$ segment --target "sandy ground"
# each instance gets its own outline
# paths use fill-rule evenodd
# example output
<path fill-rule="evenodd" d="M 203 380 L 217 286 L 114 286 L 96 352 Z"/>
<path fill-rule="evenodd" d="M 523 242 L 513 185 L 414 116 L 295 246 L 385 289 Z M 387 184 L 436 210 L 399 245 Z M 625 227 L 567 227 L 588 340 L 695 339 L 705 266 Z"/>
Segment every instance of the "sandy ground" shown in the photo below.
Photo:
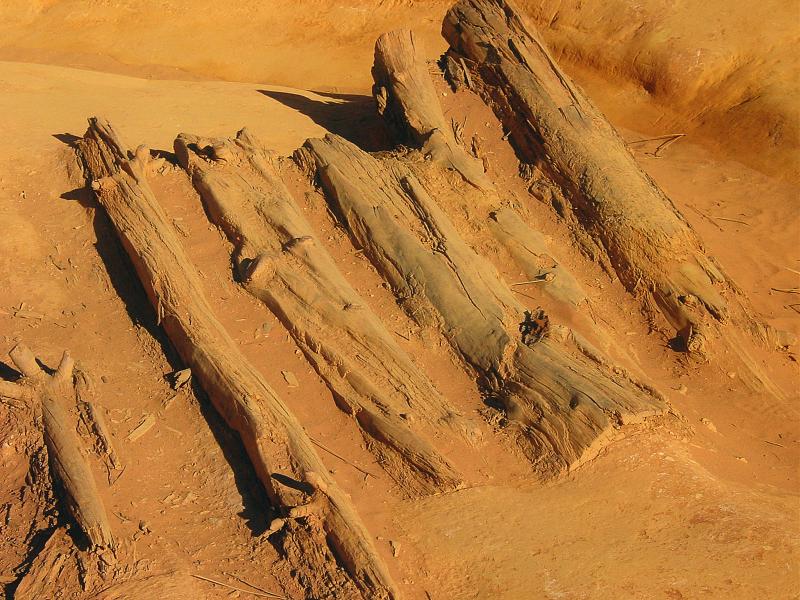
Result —
<path fill-rule="evenodd" d="M 649 134 L 686 133 L 721 153 L 776 177 L 800 177 L 800 108 L 795 100 L 800 90 L 800 59 L 794 50 L 800 38 L 796 3 L 774 0 L 755 3 L 694 2 L 659 0 L 588 2 L 577 0 L 522 1 L 518 3 L 540 30 L 560 61 L 647 96 L 652 105 L 646 120 L 626 110 L 617 112 L 618 122 Z M 441 0 L 276 0 L 268 3 L 246 0 L 230 5 L 204 0 L 163 3 L 158 0 L 123 0 L 112 2 L 87 2 L 83 0 L 7 0 L 0 7 L 0 59 L 63 65 L 149 77 L 264 82 L 297 88 L 349 93 L 369 89 L 373 42 L 381 33 L 396 27 L 413 27 L 433 59 L 446 48 L 439 33 L 443 15 L 451 3 Z"/>
<path fill-rule="evenodd" d="M 165 410 L 160 404 L 175 395 L 164 376 L 181 366 L 156 322 L 109 224 L 86 189 L 69 144 L 93 113 L 108 117 L 131 143 L 169 151 L 178 132 L 230 136 L 245 124 L 280 154 L 288 155 L 306 139 L 331 130 L 378 149 L 384 141 L 367 94 L 373 32 L 415 21 L 436 52 L 439 3 L 382 2 L 368 21 L 362 5 L 308 3 L 319 11 L 275 38 L 258 29 L 289 13 L 289 2 L 267 15 L 251 6 L 178 16 L 167 8 L 144 10 L 141 3 L 92 3 L 79 10 L 69 1 L 4 4 L 7 19 L 0 65 L 0 106 L 4 144 L 0 148 L 0 355 L 22 339 L 52 366 L 67 347 L 94 377 L 127 470 L 104 494 L 120 536 L 132 539 L 151 573 L 174 561 L 188 572 L 236 584 L 233 575 L 298 600 L 303 595 L 274 565 L 277 553 L 259 534 L 267 527 L 266 500 L 234 435 L 222 423 L 199 390 L 181 391 Z M 530 480 L 525 463 L 499 431 L 483 425 L 492 442 L 479 449 L 443 448 L 468 475 L 468 489 L 421 500 L 408 500 L 374 462 L 363 441 L 273 316 L 232 281 L 228 243 L 209 222 L 183 173 L 168 171 L 153 188 L 180 232 L 215 309 L 242 349 L 291 407 L 309 433 L 337 453 L 378 475 L 369 479 L 328 453 L 322 458 L 351 495 L 395 577 L 409 598 L 671 598 L 795 598 L 800 585 L 798 566 L 800 439 L 796 364 L 788 354 L 763 356 L 764 366 L 788 393 L 783 401 L 751 392 L 722 362 L 690 368 L 634 318 L 632 302 L 569 245 L 566 230 L 542 205 L 529 208 L 571 268 L 582 275 L 603 315 L 628 336 L 630 353 L 683 417 L 652 432 L 634 433 L 564 480 L 543 485 Z M 731 131 L 694 121 L 706 141 L 681 140 L 656 160 L 646 144 L 633 147 L 642 165 L 667 192 L 769 324 L 800 334 L 795 295 L 772 291 L 798 286 L 800 217 L 791 168 L 765 168 L 756 160 L 735 161 L 719 145 Z M 417 333 L 375 273 L 326 214 L 322 198 L 288 163 L 282 174 L 344 273 L 383 319 L 409 334 L 403 345 L 453 404 L 475 417 L 483 407 L 474 385 L 440 341 Z M 662 131 L 652 122 L 672 102 L 669 125 L 686 124 L 693 106 L 717 88 L 668 72 L 686 88 L 671 92 L 655 85 L 651 94 L 630 83 L 634 75 L 589 60 L 571 45 L 581 41 L 557 29 L 548 35 L 576 66 L 571 72 L 631 142 Z M 18 500 L 29 466 L 19 458 L 24 442 L 9 411 L 0 406 L 0 506 L 0 582 L 13 584 L 43 540 L 31 534 L 31 505 Z M 476 131 L 489 140 L 493 176 L 514 186 L 516 164 L 490 112 L 469 94 L 443 96 L 444 107 L 468 118 L 467 137 Z M 158 417 L 148 435 L 131 442 L 126 437 L 148 413 Z M 678 45 L 701 34 L 664 18 Z M 327 60 L 306 59 L 279 70 L 289 58 L 325 48 Z M 203 582 L 208 598 L 246 597 Z M 567 9 L 557 21 L 591 36 Z M 764 135 L 785 159 L 793 143 Z M 785 83 L 781 65 L 763 71 L 779 87 Z M 446 209 L 468 229 L 469 217 L 457 205 Z M 295 372 L 300 388 L 288 388 L 280 372 Z M 743 49 L 754 43 L 750 33 L 732 36 Z M 507 280 L 519 276 L 493 256 Z M 332 96 L 293 88 L 339 90 Z M 237 43 L 241 39 L 265 39 L 265 45 Z M 731 43 L 731 36 L 718 36 L 717 48 Z M 141 28 L 150 36 L 130 44 Z M 646 4 L 639 18 L 654 20 Z"/>

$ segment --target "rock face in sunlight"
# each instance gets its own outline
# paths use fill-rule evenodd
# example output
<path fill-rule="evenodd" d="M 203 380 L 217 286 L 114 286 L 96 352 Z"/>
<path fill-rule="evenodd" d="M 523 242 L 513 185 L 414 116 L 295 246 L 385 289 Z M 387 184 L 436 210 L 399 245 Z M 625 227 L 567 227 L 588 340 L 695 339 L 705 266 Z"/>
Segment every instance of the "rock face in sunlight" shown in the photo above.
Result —
<path fill-rule="evenodd" d="M 0 111 L 8 115 L 0 157 L 0 353 L 11 358 L 0 365 L 0 582 L 8 599 L 58 599 L 268 597 L 370 600 L 454 598 L 790 598 L 795 591 L 800 551 L 800 413 L 797 409 L 798 260 L 793 117 L 788 108 L 791 65 L 787 7 L 666 6 L 663 0 L 612 2 L 477 0 L 195 3 L 189 8 L 153 2 L 45 0 L 0 5 Z"/>

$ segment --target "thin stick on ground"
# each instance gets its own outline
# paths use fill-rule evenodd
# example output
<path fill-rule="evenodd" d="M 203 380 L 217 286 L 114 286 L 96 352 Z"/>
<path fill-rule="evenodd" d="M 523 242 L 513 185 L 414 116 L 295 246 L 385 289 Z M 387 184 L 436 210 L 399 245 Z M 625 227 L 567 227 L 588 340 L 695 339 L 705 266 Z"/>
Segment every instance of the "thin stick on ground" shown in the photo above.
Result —
<path fill-rule="evenodd" d="M 784 448 L 786 447 L 781 444 L 767 440 L 763 440 L 764 442 L 764 443 L 779 447 Z"/>
<path fill-rule="evenodd" d="M 526 281 L 518 282 L 510 284 L 512 286 L 519 286 L 531 284 L 551 282 L 554 278 L 554 275 L 551 271 L 540 276 L 535 279 Z"/>
<path fill-rule="evenodd" d="M 366 475 L 376 478 L 374 474 L 360 467 L 354 463 L 340 455 L 324 445 L 320 442 L 313 438 L 310 438 L 311 442 L 323 450 L 346 463 Z"/>
<path fill-rule="evenodd" d="M 235 579 L 241 583 L 250 587 L 254 589 L 269 595 L 275 598 L 285 598 L 285 597 L 255 585 L 245 580 L 241 577 L 229 572 L 224 572 L 222 573 L 234 579 Z"/>
<path fill-rule="evenodd" d="M 719 229 L 719 231 L 723 232 L 725 231 L 719 224 L 715 222 L 713 218 L 700 210 L 693 206 L 689 207 L 702 217 L 709 221 L 712 224 Z"/>
<path fill-rule="evenodd" d="M 660 153 L 671 145 L 678 140 L 685 136 L 687 134 L 676 134 L 671 138 L 659 145 L 653 153 L 653 157 L 659 157 Z"/>
<path fill-rule="evenodd" d="M 732 222 L 750 226 L 750 224 L 744 221 L 737 219 L 718 216 L 716 216 L 713 218 L 720 220 Z"/>
<path fill-rule="evenodd" d="M 236 591 L 253 595 L 260 597 L 277 598 L 281 598 L 284 600 L 289 600 L 284 597 L 269 593 L 265 593 L 243 589 L 206 577 L 194 574 L 190 575 L 197 579 L 198 579 Z"/>
<path fill-rule="evenodd" d="M 665 140 L 665 141 L 658 145 L 655 150 L 651 153 L 653 157 L 661 158 L 659 154 L 675 142 L 685 136 L 687 134 L 681 133 L 676 134 L 670 134 L 626 142 L 628 146 L 636 145 L 654 141 Z"/>
<path fill-rule="evenodd" d="M 626 143 L 630 145 L 645 143 L 653 141 L 677 139 L 686 135 L 687 134 L 679 133 L 677 134 L 669 134 L 636 140 L 628 142 Z"/>

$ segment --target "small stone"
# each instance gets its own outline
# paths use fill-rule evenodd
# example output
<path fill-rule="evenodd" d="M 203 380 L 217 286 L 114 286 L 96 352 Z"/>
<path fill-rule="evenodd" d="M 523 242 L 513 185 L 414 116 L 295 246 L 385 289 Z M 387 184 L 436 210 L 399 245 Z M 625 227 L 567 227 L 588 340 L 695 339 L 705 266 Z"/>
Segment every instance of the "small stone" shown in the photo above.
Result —
<path fill-rule="evenodd" d="M 299 383 L 296 377 L 293 372 L 289 371 L 281 371 L 284 378 L 288 386 L 292 388 L 296 388 L 299 387 Z"/>
<path fill-rule="evenodd" d="M 700 419 L 700 422 L 704 425 L 711 431 L 715 433 L 719 433 L 716 427 L 713 423 L 713 422 L 708 419 L 704 417 Z"/>
<path fill-rule="evenodd" d="M 735 456 L 734 458 L 739 461 L 744 463 L 748 463 L 747 459 L 745 457 L 741 456 Z"/>
<path fill-rule="evenodd" d="M 398 557 L 399 554 L 400 544 L 401 543 L 390 540 L 390 542 L 389 543 L 394 557 Z"/>
<path fill-rule="evenodd" d="M 191 374 L 191 369 L 188 368 L 176 371 L 171 374 L 172 382 L 172 389 L 177 390 L 186 385 L 190 381 L 192 373 Z"/>
<path fill-rule="evenodd" d="M 135 442 L 147 433 L 155 425 L 156 421 L 155 416 L 147 412 L 142 418 L 138 425 L 132 430 L 130 432 L 126 438 L 129 442 Z"/>
<path fill-rule="evenodd" d="M 732 371 L 728 372 L 727 371 L 727 376 L 731 379 L 735 379 L 737 376 L 736 372 Z"/>

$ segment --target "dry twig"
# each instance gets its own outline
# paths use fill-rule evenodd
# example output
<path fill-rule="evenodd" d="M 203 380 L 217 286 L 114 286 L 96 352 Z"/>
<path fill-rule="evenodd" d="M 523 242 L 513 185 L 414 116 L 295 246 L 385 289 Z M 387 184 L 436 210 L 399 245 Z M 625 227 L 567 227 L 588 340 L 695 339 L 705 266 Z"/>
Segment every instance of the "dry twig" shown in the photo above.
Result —
<path fill-rule="evenodd" d="M 673 143 L 687 134 L 682 133 L 670 134 L 637 140 L 628 142 L 628 146 L 638 144 L 654 141 L 665 140 L 665 141 L 658 145 L 652 154 L 655 157 L 660 157 L 659 153 L 664 150 Z"/>
<path fill-rule="evenodd" d="M 191 576 L 195 578 L 233 590 L 244 593 L 246 593 L 260 597 L 277 598 L 288 600 L 285 597 L 274 594 L 270 592 L 263 593 L 258 591 L 253 591 L 240 588 L 209 578 L 200 575 L 192 574 Z"/>
<path fill-rule="evenodd" d="M 713 218 L 720 220 L 732 222 L 750 226 L 750 224 L 744 221 L 736 219 L 718 216 L 716 216 Z"/>
<path fill-rule="evenodd" d="M 702 217 L 706 219 L 721 231 L 724 232 L 724 230 L 719 224 L 714 221 L 712 217 L 701 211 L 695 207 L 694 206 L 690 206 L 690 208 L 700 215 Z"/>
<path fill-rule="evenodd" d="M 274 598 L 282 598 L 286 600 L 284 597 L 274 593 L 270 591 L 255 585 L 234 574 L 227 572 L 222 573 L 234 579 L 235 579 L 241 583 L 250 587 L 254 589 L 269 595 Z"/>
<path fill-rule="evenodd" d="M 353 467 L 367 476 L 371 476 L 377 478 L 374 474 L 370 472 L 365 470 L 354 463 L 335 452 L 324 445 L 322 443 L 311 437 L 310 438 L 311 442 L 323 450 Z"/>
<path fill-rule="evenodd" d="M 513 286 L 518 286 L 539 283 L 550 282 L 554 280 L 555 276 L 554 272 L 548 272 L 538 276 L 532 280 L 519 282 L 510 284 Z"/>

